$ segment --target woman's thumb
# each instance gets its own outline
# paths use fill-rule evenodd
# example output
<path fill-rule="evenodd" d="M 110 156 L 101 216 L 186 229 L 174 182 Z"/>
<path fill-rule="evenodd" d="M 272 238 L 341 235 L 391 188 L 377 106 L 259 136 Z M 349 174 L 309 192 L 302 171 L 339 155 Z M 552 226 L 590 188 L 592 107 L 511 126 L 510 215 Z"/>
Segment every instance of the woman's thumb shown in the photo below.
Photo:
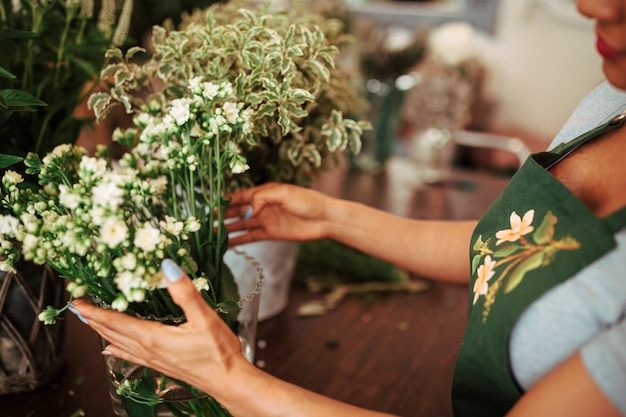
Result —
<path fill-rule="evenodd" d="M 176 304 L 182 308 L 186 316 L 188 321 L 193 321 L 195 317 L 202 317 L 206 315 L 208 311 L 212 311 L 206 303 L 192 282 L 182 269 L 171 259 L 164 259 L 161 264 L 161 270 L 168 283 L 168 290 Z"/>

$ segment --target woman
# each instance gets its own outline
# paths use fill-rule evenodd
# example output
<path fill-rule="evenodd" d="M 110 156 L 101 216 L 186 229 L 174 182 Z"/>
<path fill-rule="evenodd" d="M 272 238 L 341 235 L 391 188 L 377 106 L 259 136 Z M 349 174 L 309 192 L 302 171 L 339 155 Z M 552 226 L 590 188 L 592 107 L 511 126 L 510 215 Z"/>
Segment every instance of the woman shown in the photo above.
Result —
<path fill-rule="evenodd" d="M 626 96 L 626 0 L 578 0 L 580 13 L 596 20 L 597 43 L 607 81 L 585 98 L 552 145 L 553 151 L 531 156 L 480 222 L 437 222 L 404 219 L 352 202 L 335 199 L 310 190 L 274 183 L 234 194 L 230 214 L 239 219 L 230 224 L 230 230 L 246 232 L 232 239 L 233 245 L 264 239 L 305 240 L 331 238 L 433 279 L 469 283 L 470 312 L 466 334 L 459 355 L 453 385 L 454 411 L 457 416 L 626 416 L 626 348 L 626 213 L 626 166 L 623 155 L 626 144 L 626 128 L 622 128 Z M 278 380 L 244 360 L 237 338 L 203 302 L 189 280 L 174 263 L 166 259 L 161 265 L 174 300 L 184 308 L 189 322 L 179 327 L 169 327 L 102 310 L 77 299 L 73 307 L 111 344 L 103 352 L 157 369 L 207 391 L 236 416 L 371 416 L 383 414 L 341 403 Z M 467 248 L 473 262 L 467 263 Z"/>

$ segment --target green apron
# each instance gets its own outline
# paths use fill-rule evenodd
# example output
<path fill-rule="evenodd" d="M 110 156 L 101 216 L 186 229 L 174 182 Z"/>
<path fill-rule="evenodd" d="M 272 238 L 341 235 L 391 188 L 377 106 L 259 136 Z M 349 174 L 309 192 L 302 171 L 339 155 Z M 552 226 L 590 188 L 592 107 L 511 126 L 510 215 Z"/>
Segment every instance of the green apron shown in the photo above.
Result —
<path fill-rule="evenodd" d="M 470 255 L 471 271 L 468 323 L 457 361 L 452 390 L 454 415 L 458 417 L 488 417 L 505 415 L 524 392 L 515 379 L 510 366 L 509 341 L 512 329 L 524 310 L 547 291 L 566 280 L 616 247 L 614 234 L 626 225 L 626 206 L 604 218 L 599 218 L 547 170 L 583 144 L 624 123 L 624 114 L 549 152 L 533 154 L 512 178 L 508 187 L 482 218 L 474 231 Z"/>

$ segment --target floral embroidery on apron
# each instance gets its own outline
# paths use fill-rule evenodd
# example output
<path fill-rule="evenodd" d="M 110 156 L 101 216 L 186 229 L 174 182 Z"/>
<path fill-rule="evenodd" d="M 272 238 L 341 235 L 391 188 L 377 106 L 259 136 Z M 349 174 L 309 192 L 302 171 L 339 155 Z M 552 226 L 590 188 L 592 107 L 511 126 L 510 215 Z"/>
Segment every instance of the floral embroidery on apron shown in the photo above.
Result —
<path fill-rule="evenodd" d="M 535 210 L 528 210 L 521 218 L 514 210 L 510 216 L 510 229 L 501 229 L 494 235 L 497 240 L 493 246 L 493 236 L 484 241 L 480 234 L 471 248 L 478 253 L 472 257 L 471 266 L 472 275 L 476 276 L 473 288 L 473 304 L 475 305 L 480 296 L 485 296 L 483 311 L 483 321 L 487 320 L 491 306 L 495 301 L 496 295 L 500 286 L 504 285 L 503 293 L 507 294 L 514 290 L 522 281 L 528 272 L 550 264 L 555 254 L 561 250 L 576 250 L 580 248 L 580 243 L 570 235 L 560 239 L 555 239 L 555 229 L 558 219 L 551 211 L 547 212 L 538 227 L 533 226 Z M 498 276 L 491 284 L 490 281 L 494 276 Z"/>

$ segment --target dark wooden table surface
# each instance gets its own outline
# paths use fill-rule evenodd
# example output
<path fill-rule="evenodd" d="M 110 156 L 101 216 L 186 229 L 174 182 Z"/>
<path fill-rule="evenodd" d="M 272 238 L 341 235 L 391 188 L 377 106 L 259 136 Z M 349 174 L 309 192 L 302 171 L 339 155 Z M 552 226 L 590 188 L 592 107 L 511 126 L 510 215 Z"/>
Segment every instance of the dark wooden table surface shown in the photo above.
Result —
<path fill-rule="evenodd" d="M 467 292 L 464 286 L 434 283 L 425 291 L 413 294 L 404 293 L 382 294 L 372 302 L 355 295 L 350 296 L 329 314 L 312 317 L 300 317 L 294 312 L 300 304 L 315 297 L 299 284 L 293 283 L 288 307 L 283 313 L 259 323 L 256 364 L 275 376 L 328 396 L 360 406 L 404 416 L 419 417 L 451 417 L 450 387 L 455 359 L 465 326 L 467 303 Z M 334 178 L 321 187 L 325 192 L 336 194 L 406 216 L 421 218 L 441 218 L 464 219 L 477 218 L 502 190 L 508 179 L 475 172 L 457 172 L 444 184 L 417 187 L 410 183 L 400 183 L 391 175 L 373 175 L 348 171 L 344 182 Z M 46 386 L 31 392 L 0 396 L 0 415 L 4 417 L 113 417 L 99 339 L 88 327 L 69 314 L 67 321 L 67 364 L 61 375 Z"/>

